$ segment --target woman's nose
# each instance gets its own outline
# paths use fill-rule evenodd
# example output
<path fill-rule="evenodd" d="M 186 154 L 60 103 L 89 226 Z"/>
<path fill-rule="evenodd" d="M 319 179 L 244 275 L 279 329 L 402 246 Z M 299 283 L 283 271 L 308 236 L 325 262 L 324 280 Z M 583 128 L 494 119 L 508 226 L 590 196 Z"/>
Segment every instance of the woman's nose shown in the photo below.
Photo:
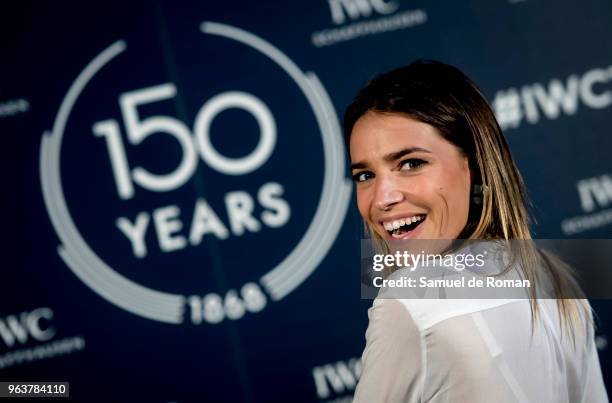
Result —
<path fill-rule="evenodd" d="M 379 176 L 376 181 L 375 197 L 374 201 L 375 207 L 383 211 L 388 211 L 393 205 L 402 201 L 404 196 L 395 180 L 391 177 L 387 176 Z"/>

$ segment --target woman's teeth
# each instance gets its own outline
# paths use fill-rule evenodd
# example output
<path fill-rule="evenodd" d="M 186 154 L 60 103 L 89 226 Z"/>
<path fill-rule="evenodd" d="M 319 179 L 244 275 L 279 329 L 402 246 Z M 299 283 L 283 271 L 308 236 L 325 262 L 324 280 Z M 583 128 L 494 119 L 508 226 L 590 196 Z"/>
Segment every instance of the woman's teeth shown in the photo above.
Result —
<path fill-rule="evenodd" d="M 396 235 L 402 232 L 414 229 L 418 224 L 425 218 L 425 215 L 415 215 L 417 216 L 408 217 L 396 220 L 383 223 L 384 228 L 391 234 L 395 234 Z"/>

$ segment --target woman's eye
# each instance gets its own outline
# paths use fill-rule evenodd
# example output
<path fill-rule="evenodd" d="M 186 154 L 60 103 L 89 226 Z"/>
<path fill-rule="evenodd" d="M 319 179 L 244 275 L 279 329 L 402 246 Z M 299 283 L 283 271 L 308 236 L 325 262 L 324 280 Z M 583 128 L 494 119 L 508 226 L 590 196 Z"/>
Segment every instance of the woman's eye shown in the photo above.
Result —
<path fill-rule="evenodd" d="M 420 159 L 412 158 L 413 159 L 408 159 L 401 162 L 400 166 L 402 170 L 413 170 L 427 163 L 426 162 L 426 161 Z"/>
<path fill-rule="evenodd" d="M 365 172 L 360 172 L 353 175 L 353 181 L 356 182 L 363 182 L 371 178 L 372 176 L 371 172 L 363 171 Z"/>

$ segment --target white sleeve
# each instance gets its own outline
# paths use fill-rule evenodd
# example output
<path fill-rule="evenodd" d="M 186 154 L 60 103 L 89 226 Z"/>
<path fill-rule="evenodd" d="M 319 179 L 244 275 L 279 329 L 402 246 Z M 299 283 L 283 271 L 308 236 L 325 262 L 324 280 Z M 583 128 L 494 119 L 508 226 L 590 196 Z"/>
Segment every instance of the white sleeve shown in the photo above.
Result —
<path fill-rule="evenodd" d="M 604 384 L 599 360 L 597 350 L 594 349 L 589 357 L 590 363 L 584 393 L 582 400 L 583 403 L 607 403 L 609 402 L 606 389 Z"/>
<path fill-rule="evenodd" d="M 597 348 L 594 339 L 594 331 L 592 326 L 591 326 L 588 333 L 587 346 L 587 372 L 585 380 L 585 387 L 581 403 L 608 403 L 609 401 L 605 385 L 603 379 Z"/>
<path fill-rule="evenodd" d="M 353 403 L 407 403 L 420 402 L 422 392 L 421 388 L 424 375 L 423 348 L 420 332 L 406 308 L 399 301 L 392 299 L 376 299 L 368 312 L 369 324 L 366 333 L 366 346 L 362 356 L 362 373 L 355 392 Z"/>

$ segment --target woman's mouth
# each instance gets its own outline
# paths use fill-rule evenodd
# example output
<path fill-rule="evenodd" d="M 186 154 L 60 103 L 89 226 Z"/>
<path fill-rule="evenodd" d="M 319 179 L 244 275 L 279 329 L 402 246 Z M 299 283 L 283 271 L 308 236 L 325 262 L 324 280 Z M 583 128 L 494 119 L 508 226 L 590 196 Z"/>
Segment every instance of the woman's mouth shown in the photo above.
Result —
<path fill-rule="evenodd" d="M 420 215 L 416 215 L 393 220 L 380 222 L 391 238 L 398 239 L 409 238 L 413 231 L 423 223 L 427 216 L 421 213 Z"/>

